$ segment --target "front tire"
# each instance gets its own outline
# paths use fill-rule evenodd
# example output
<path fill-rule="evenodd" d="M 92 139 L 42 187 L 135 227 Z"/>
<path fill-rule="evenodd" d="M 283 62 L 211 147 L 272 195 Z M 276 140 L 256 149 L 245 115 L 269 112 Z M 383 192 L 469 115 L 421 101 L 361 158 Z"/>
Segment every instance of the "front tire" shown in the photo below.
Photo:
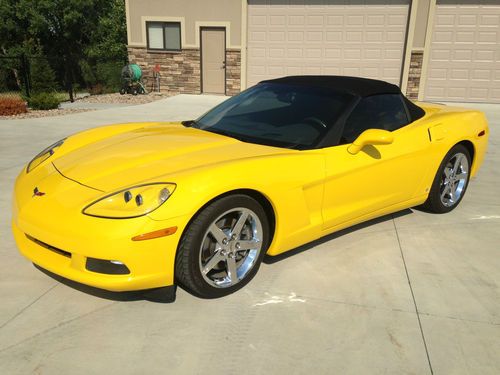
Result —
<path fill-rule="evenodd" d="M 228 295 L 242 288 L 256 275 L 266 251 L 269 241 L 269 221 L 263 208 L 256 200 L 246 195 L 237 194 L 218 199 L 203 209 L 191 222 L 183 235 L 177 252 L 176 263 L 176 278 L 180 285 L 195 295 L 204 298 L 216 298 Z"/>
<path fill-rule="evenodd" d="M 465 194 L 469 181 L 470 176 L 471 158 L 469 151 L 462 144 L 456 145 L 447 153 L 438 169 L 432 185 L 427 199 L 422 206 L 424 210 L 436 213 L 446 213 L 451 211 L 457 207 Z"/>

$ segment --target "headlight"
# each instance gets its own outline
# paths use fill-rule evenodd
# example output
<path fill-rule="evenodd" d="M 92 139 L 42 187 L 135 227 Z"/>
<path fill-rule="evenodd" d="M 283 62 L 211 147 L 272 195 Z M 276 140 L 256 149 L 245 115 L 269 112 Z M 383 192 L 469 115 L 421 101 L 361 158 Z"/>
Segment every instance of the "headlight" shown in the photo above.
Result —
<path fill-rule="evenodd" d="M 153 211 L 163 204 L 171 195 L 175 189 L 176 185 L 169 183 L 153 183 L 133 187 L 119 191 L 104 197 L 92 203 L 83 209 L 83 213 L 87 215 L 106 218 L 131 218 L 145 215 Z"/>
<path fill-rule="evenodd" d="M 57 148 L 58 148 L 64 143 L 65 139 L 63 139 L 59 141 L 46 148 L 34 157 L 29 163 L 27 167 L 27 173 L 28 173 L 35 168 L 41 164 L 46 160 L 52 156 Z"/>

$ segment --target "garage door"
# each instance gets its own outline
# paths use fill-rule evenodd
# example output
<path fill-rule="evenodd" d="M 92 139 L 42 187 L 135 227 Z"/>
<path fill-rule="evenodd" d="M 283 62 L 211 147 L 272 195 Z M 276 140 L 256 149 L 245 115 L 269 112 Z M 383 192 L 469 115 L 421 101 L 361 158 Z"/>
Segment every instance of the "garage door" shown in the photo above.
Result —
<path fill-rule="evenodd" d="M 439 100 L 500 103 L 500 0 L 437 0 L 426 85 L 424 93 L 426 100 Z"/>
<path fill-rule="evenodd" d="M 250 86 L 262 80 L 286 75 L 309 74 L 322 74 L 360 76 L 380 79 L 399 84 L 401 72 L 410 0 L 332 0 L 318 1 L 296 0 L 249 0 L 248 11 L 248 51 L 247 84 Z"/>

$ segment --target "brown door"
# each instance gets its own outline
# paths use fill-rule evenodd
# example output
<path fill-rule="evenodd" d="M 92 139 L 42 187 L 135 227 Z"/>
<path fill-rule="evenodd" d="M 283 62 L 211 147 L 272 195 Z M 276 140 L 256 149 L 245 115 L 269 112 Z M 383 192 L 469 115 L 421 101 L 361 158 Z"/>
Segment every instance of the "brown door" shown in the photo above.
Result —
<path fill-rule="evenodd" d="M 202 92 L 204 93 L 225 94 L 225 73 L 226 69 L 225 54 L 225 28 L 201 28 L 201 67 L 202 73 L 201 82 Z"/>

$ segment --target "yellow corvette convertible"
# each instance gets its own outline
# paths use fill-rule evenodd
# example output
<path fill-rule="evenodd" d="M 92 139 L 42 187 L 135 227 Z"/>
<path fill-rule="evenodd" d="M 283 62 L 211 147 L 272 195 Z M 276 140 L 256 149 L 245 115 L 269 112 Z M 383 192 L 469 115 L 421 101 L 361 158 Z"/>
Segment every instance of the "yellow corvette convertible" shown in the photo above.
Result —
<path fill-rule="evenodd" d="M 341 229 L 382 215 L 415 206 L 437 213 L 445 213 L 455 208 L 464 196 L 470 177 L 475 175 L 484 158 L 488 137 L 487 120 L 481 112 L 435 104 L 414 103 L 405 98 L 397 86 L 382 81 L 340 76 L 296 76 L 265 81 L 225 101 L 196 120 L 179 123 L 128 123 L 95 128 L 66 138 L 45 149 L 31 160 L 17 178 L 13 203 L 13 230 L 19 250 L 35 264 L 65 278 L 95 287 L 115 291 L 156 289 L 171 291 L 177 283 L 198 297 L 209 298 L 225 296 L 241 288 L 254 277 L 265 255 L 274 256 Z"/>

